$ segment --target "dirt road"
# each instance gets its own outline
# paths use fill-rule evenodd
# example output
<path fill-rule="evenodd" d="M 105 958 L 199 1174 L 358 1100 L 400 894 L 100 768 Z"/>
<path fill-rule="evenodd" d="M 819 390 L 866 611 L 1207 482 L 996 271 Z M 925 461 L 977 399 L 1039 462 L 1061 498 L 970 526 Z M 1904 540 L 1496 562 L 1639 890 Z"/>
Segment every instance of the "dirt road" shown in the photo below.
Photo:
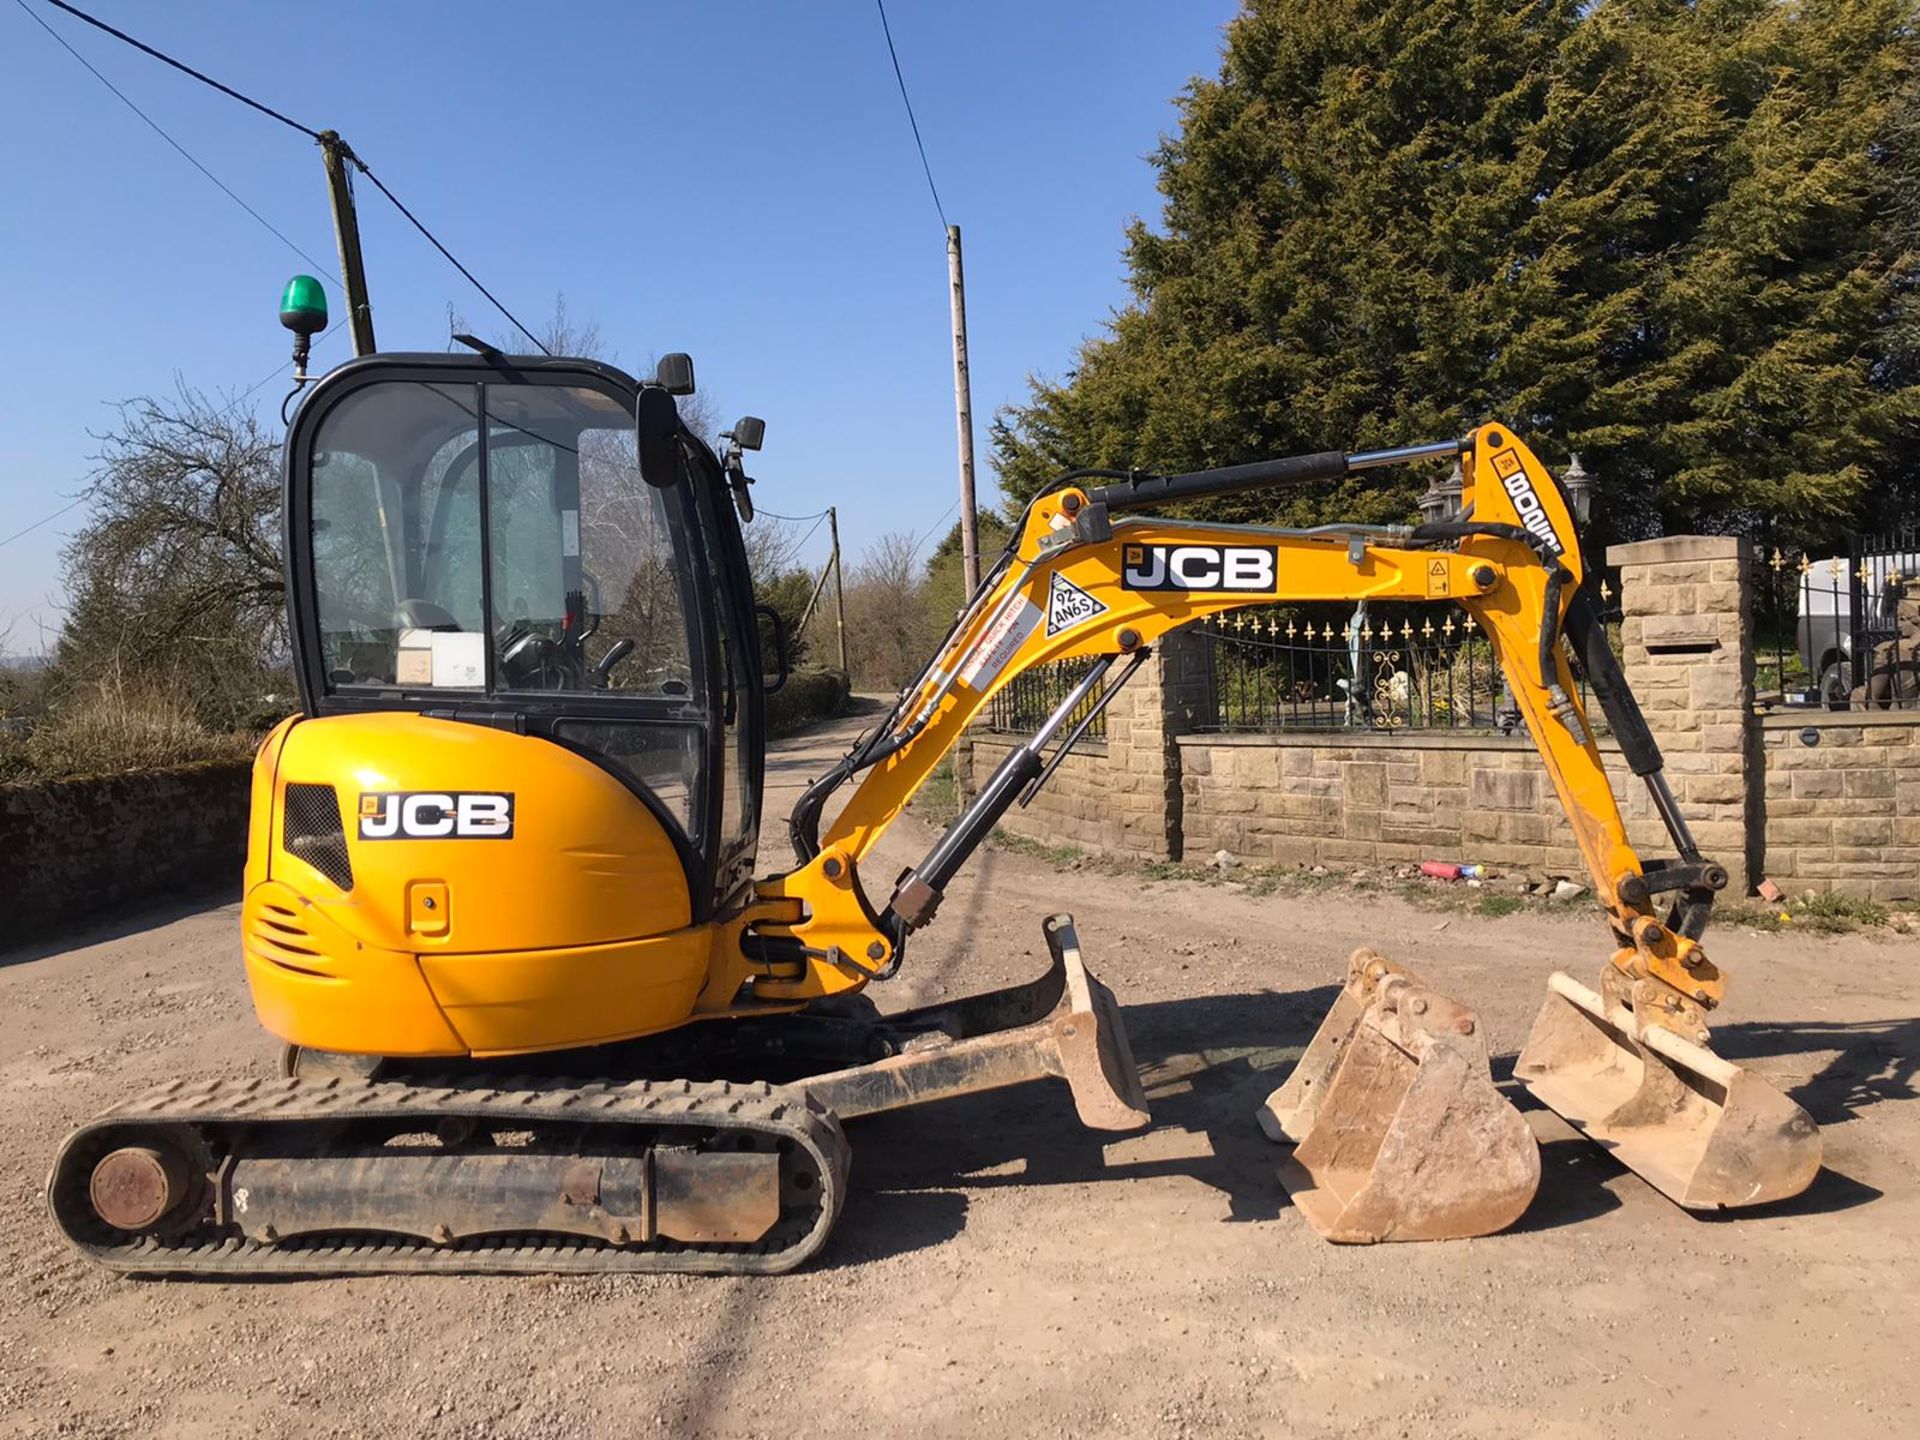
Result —
<path fill-rule="evenodd" d="M 1257 898 L 1218 886 L 1058 869 L 999 851 L 978 857 L 879 1001 L 890 1010 L 1035 974 L 1044 966 L 1041 917 L 1073 910 L 1091 963 L 1122 999 L 1157 1121 L 1147 1134 L 1104 1142 L 1077 1128 L 1065 1089 L 1048 1084 L 853 1124 L 853 1194 L 824 1255 L 798 1275 L 759 1279 L 530 1280 L 404 1278 L 246 1285 L 134 1283 L 97 1272 L 59 1247 L 44 1216 L 41 1183 L 59 1136 L 96 1110 L 163 1077 L 261 1073 L 276 1049 L 253 1022 L 238 969 L 234 905 L 142 917 L 59 946 L 0 952 L 0 1436 L 425 1436 L 812 1435 L 1823 1436 L 1920 1434 L 1920 1104 L 1920 948 L 1911 941 L 1724 932 L 1714 951 L 1735 977 L 1718 1047 L 1788 1088 L 1826 1128 L 1828 1170 L 1804 1198 L 1773 1213 L 1703 1221 L 1672 1206 L 1544 1111 L 1529 1112 L 1543 1145 L 1543 1190 L 1519 1229 L 1494 1240 L 1340 1249 L 1317 1240 L 1287 1207 L 1251 1113 L 1306 1040 L 1359 942 L 1411 962 L 1483 1012 L 1505 1071 L 1555 966 L 1596 971 L 1606 936 L 1596 917 L 1443 918 L 1393 899 L 1347 894 Z M 774 759 L 772 813 L 848 739 L 846 724 L 787 744 Z M 920 857 L 932 833 L 909 818 L 888 837 L 880 875 Z"/>

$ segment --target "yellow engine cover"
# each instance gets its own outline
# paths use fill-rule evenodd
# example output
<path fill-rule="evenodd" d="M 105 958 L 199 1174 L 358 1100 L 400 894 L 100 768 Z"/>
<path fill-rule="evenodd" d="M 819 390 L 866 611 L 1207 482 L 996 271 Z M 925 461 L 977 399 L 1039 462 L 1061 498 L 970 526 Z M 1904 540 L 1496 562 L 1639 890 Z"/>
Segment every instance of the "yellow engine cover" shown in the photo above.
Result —
<path fill-rule="evenodd" d="M 255 765 L 242 949 L 257 1013 L 264 1027 L 287 1041 L 316 1049 L 401 1056 L 491 1054 L 599 1043 L 672 1027 L 687 1020 L 708 974 L 712 927 L 694 925 L 686 872 L 663 823 L 616 778 L 580 755 L 542 739 L 400 711 L 286 722 L 263 745 Z"/>

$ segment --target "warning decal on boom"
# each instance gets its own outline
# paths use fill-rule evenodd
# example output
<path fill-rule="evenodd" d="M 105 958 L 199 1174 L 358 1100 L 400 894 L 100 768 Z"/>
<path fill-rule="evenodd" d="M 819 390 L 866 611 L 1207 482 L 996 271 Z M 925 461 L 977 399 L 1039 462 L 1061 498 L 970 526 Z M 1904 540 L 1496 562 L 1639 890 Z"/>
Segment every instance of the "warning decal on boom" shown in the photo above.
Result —
<path fill-rule="evenodd" d="M 1106 612 L 1109 607 L 1056 571 L 1052 576 L 1048 603 L 1046 636 L 1051 637 L 1062 631 Z"/>

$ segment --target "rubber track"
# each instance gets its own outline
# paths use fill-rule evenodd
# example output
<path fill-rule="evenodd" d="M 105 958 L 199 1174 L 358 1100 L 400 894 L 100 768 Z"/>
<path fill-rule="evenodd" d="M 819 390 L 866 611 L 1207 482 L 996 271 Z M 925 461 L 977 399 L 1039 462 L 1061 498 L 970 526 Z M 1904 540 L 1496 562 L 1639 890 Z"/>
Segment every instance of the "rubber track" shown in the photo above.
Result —
<path fill-rule="evenodd" d="M 274 1277 L 420 1273 L 613 1274 L 646 1273 L 775 1273 L 792 1269 L 819 1251 L 843 1203 L 850 1151 L 837 1120 L 801 1095 L 767 1086 L 679 1081 L 608 1084 L 537 1080 L 503 1082 L 499 1087 L 298 1078 L 247 1081 L 169 1082 L 103 1114 L 67 1136 L 48 1182 L 48 1206 L 61 1233 L 90 1260 L 114 1271 L 145 1276 Z M 445 1248 L 407 1237 L 349 1235 L 334 1243 L 307 1237 L 271 1246 L 216 1227 L 210 1216 L 177 1241 L 150 1237 L 122 1240 L 93 1214 L 87 1194 L 93 1163 L 114 1144 L 113 1133 L 165 1125 L 193 1127 L 216 1148 L 240 1152 L 247 1133 L 284 1124 L 351 1121 L 406 1122 L 428 1132 L 440 1117 L 461 1117 L 523 1130 L 544 1124 L 667 1127 L 689 1126 L 748 1131 L 787 1140 L 810 1157 L 818 1175 L 813 1212 L 787 1217 L 759 1243 L 706 1246 L 667 1241 L 643 1250 L 553 1233 L 465 1240 Z"/>

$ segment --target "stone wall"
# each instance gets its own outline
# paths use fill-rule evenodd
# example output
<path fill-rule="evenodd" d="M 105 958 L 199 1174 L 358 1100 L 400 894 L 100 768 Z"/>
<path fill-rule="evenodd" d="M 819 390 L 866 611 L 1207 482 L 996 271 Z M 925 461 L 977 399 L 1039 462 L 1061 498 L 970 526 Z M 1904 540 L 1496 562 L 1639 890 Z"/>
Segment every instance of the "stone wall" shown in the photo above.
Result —
<path fill-rule="evenodd" d="M 1211 681 L 1201 637 L 1179 632 L 1166 638 L 1107 708 L 1105 740 L 1082 740 L 1029 807 L 1015 806 L 1001 823 L 1004 829 L 1036 840 L 1162 860 L 1183 858 L 1182 792 L 1178 738 L 1199 723 Z M 976 793 L 1009 752 L 1026 738 L 976 731 L 956 749 L 956 783 L 963 800 Z"/>
<path fill-rule="evenodd" d="M 1764 760 L 1765 874 L 1788 891 L 1831 890 L 1884 901 L 1920 900 L 1920 715 L 1897 712 L 1770 714 L 1759 725 Z"/>
<path fill-rule="evenodd" d="M 203 892 L 216 885 L 239 882 L 245 859 L 250 767 L 246 762 L 211 762 L 156 771 L 0 786 L 0 932 L 9 944 L 58 925 L 92 919 L 134 901 Z"/>
<path fill-rule="evenodd" d="M 1567 822 L 1532 744 L 1520 738 L 1415 730 L 1236 735 L 1196 733 L 1211 710 L 1204 638 L 1175 634 L 1113 704 L 1107 744 L 1082 746 L 1029 808 L 1012 811 L 1004 826 L 1037 840 L 1153 859 L 1209 857 L 1218 850 L 1269 864 L 1366 864 L 1434 859 L 1480 861 L 1575 875 L 1581 867 Z M 1610 548 L 1607 559 L 1620 571 L 1623 667 L 1665 758 L 1667 779 L 1703 853 L 1726 864 L 1739 891 L 1770 877 L 1789 891 L 1836 890 L 1886 900 L 1920 899 L 1920 711 L 1755 713 L 1751 554 L 1745 541 L 1722 537 L 1672 537 Z M 1611 742 L 1599 746 L 1635 848 L 1649 859 L 1675 851 L 1644 788 Z M 961 793 L 970 795 L 1017 740 L 980 733 L 961 751 Z"/>
<path fill-rule="evenodd" d="M 1533 746 L 1526 739 L 1398 731 L 1280 735 L 1190 735 L 1179 741 L 1185 804 L 1185 846 L 1197 858 L 1225 849 L 1240 859 L 1279 865 L 1366 865 L 1434 859 L 1520 866 L 1571 876 L 1584 873 L 1571 831 Z M 1659 822 L 1643 786 L 1629 774 L 1616 746 L 1600 746 L 1636 844 L 1660 837 Z"/>

